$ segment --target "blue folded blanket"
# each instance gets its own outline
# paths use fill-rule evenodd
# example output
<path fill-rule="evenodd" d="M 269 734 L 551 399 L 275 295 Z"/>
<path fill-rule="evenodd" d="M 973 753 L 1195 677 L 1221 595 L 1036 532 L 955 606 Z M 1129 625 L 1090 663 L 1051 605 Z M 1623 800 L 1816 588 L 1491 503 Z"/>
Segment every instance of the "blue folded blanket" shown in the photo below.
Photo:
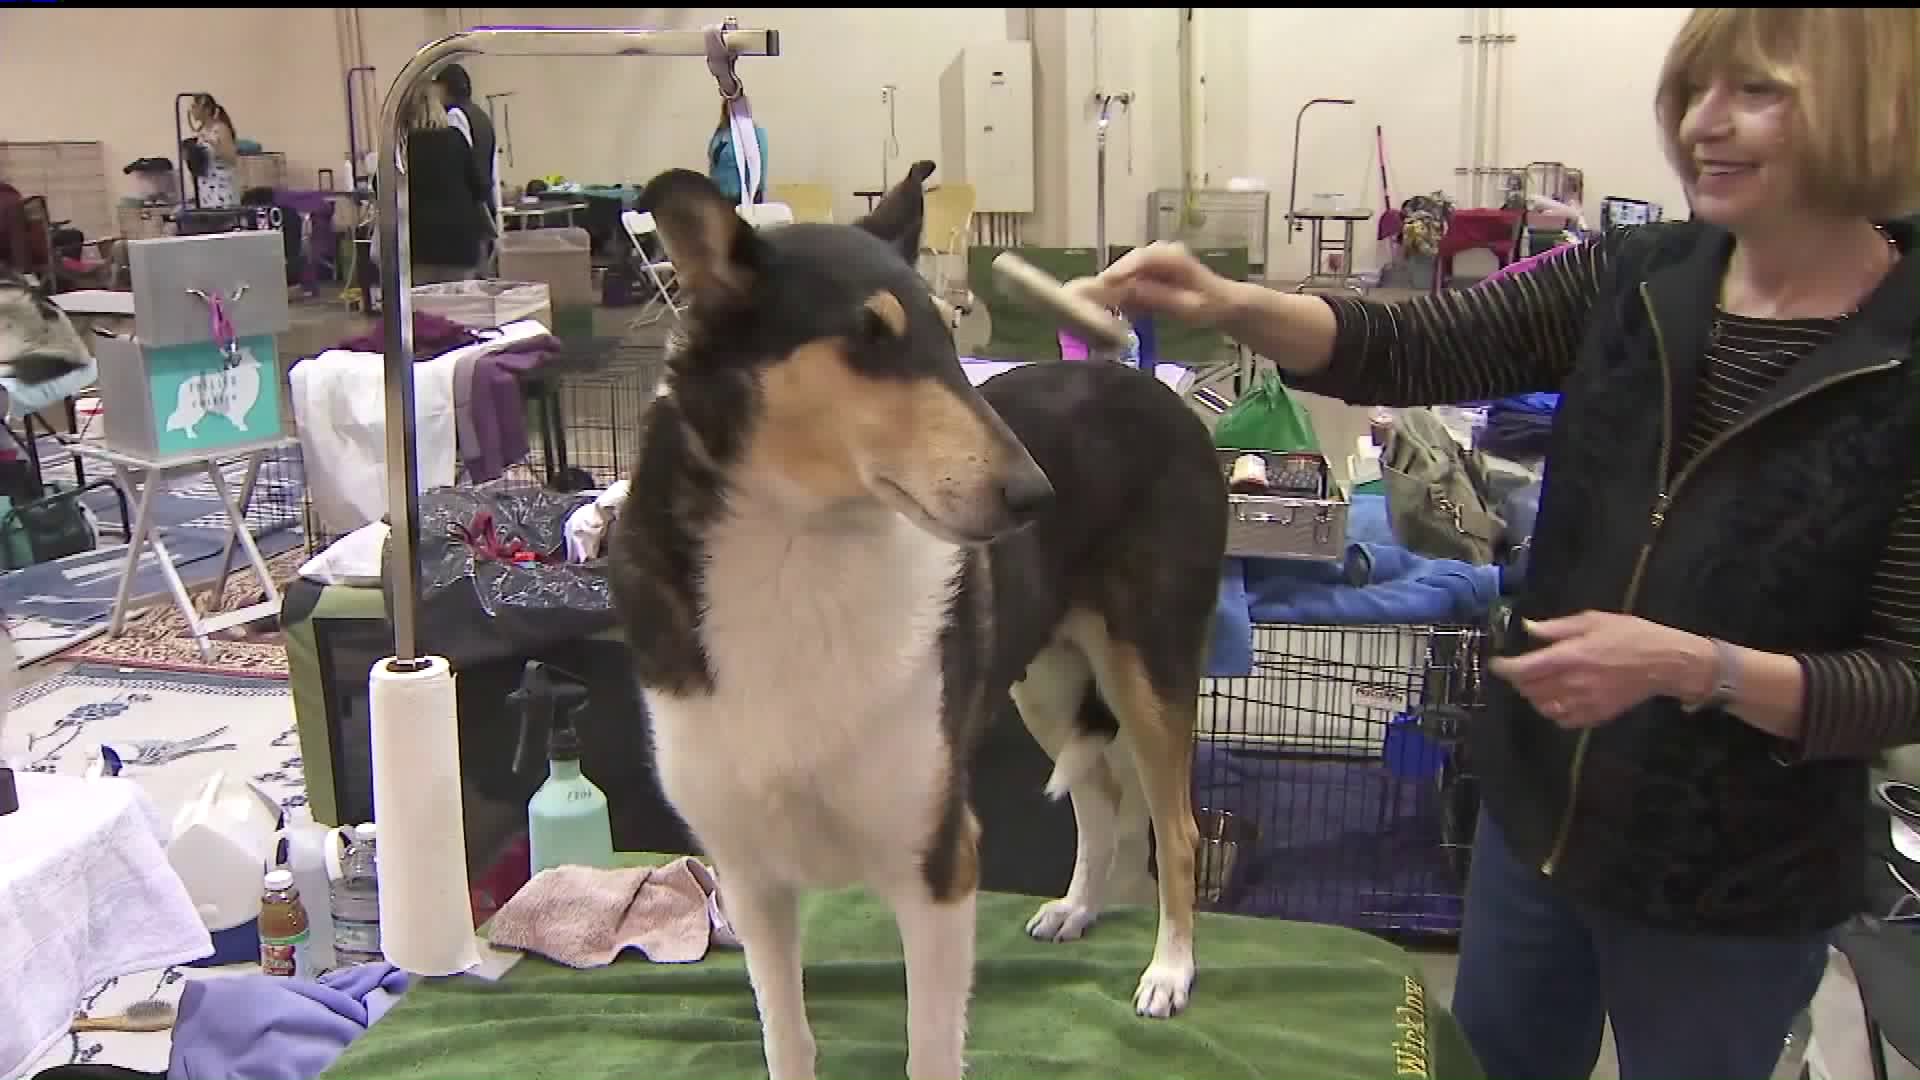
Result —
<path fill-rule="evenodd" d="M 1509 457 L 1524 457 L 1545 454 L 1558 405 L 1559 395 L 1552 393 L 1530 393 L 1502 399 L 1492 402 L 1488 410 L 1487 425 L 1478 438 L 1478 448 Z"/>
<path fill-rule="evenodd" d="M 1349 524 L 1350 560 L 1365 569 L 1365 585 L 1349 584 L 1346 565 L 1292 560 L 1229 559 L 1224 563 L 1212 630 L 1208 674 L 1212 678 L 1251 675 L 1253 624 L 1356 625 L 1473 623 L 1484 619 L 1500 590 L 1500 568 L 1419 556 L 1392 542 L 1360 537 L 1379 537 L 1376 515 L 1384 525 L 1384 499 L 1376 495 L 1356 497 Z M 1378 508 L 1362 500 L 1379 500 Z"/>

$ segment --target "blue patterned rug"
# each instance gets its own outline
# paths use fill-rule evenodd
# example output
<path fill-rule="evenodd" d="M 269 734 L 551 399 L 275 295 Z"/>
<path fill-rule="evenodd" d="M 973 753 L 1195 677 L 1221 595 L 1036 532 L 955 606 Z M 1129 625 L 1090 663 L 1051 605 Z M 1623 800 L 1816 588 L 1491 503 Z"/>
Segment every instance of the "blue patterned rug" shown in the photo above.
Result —
<path fill-rule="evenodd" d="M 228 676 L 134 671 L 98 665 L 80 665 L 17 692 L 0 734 L 0 756 L 32 772 L 82 774 L 103 743 L 112 746 L 125 763 L 121 775 L 139 784 L 166 819 L 218 769 L 251 782 L 287 809 L 306 805 L 305 785 L 289 686 L 282 681 Z M 74 1033 L 26 1071 L 27 1077 L 60 1063 L 102 1063 L 149 1071 L 166 1070 L 171 1038 L 164 1033 Z M 183 981 L 255 972 L 255 965 L 220 968 L 175 967 L 118 978 L 92 990 L 78 1008 L 86 1015 L 112 1015 L 143 999 L 177 1001 Z"/>

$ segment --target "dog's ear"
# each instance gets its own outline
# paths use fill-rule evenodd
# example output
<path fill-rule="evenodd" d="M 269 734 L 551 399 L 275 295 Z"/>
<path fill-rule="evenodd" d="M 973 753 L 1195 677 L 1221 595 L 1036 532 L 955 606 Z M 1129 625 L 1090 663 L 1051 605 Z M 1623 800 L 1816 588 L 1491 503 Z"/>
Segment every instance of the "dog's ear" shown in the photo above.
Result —
<path fill-rule="evenodd" d="M 640 203 L 651 209 L 675 272 L 697 309 L 729 306 L 746 298 L 761 264 L 760 240 L 729 199 L 704 175 L 687 170 L 672 170 L 655 177 L 641 193 Z"/>
<path fill-rule="evenodd" d="M 879 237 L 893 247 L 911 264 L 917 261 L 921 244 L 924 224 L 924 183 L 935 169 L 935 162 L 923 159 L 910 167 L 906 176 L 886 194 L 873 211 L 858 223 L 859 227 Z"/>

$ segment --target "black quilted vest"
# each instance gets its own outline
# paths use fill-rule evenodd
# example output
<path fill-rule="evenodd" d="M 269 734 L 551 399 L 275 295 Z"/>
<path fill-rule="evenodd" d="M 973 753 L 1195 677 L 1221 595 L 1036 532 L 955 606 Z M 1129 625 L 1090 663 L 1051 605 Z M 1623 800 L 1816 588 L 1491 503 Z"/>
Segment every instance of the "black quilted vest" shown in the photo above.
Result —
<path fill-rule="evenodd" d="M 481 177 L 487 182 L 489 192 L 488 203 L 491 210 L 493 201 L 492 183 L 496 142 L 495 129 L 487 110 L 469 99 L 456 105 L 466 116 L 472 134 L 471 153 L 478 166 Z"/>
<path fill-rule="evenodd" d="M 1519 614 L 1538 620 L 1590 610 L 1629 612 L 1659 623 L 1777 653 L 1841 650 L 1861 643 L 1870 579 L 1920 456 L 1920 384 L 1912 363 L 1920 273 L 1910 227 L 1894 230 L 1907 256 L 1834 340 L 1796 365 L 1701 457 L 1672 479 L 1666 463 L 1685 432 L 1731 238 L 1708 225 L 1677 223 L 1639 229 L 1601 288 L 1576 370 L 1563 387 Z M 1740 935 L 1798 935 L 1830 928 L 1859 909 L 1864 873 L 1865 762 L 1797 762 L 1791 748 L 1724 713 L 1687 714 L 1671 699 L 1657 699 L 1586 735 L 1561 731 L 1497 678 L 1490 680 L 1490 706 L 1469 745 L 1487 806 L 1520 860 L 1543 869 L 1578 901 L 1669 930 Z"/>

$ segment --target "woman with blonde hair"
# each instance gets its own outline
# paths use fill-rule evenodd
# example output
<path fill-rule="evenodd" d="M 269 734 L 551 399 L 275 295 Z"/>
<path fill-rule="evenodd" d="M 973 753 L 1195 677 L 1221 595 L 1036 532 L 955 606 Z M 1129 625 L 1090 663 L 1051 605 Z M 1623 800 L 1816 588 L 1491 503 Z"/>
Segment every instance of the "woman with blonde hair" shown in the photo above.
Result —
<path fill-rule="evenodd" d="M 472 279 L 480 262 L 486 238 L 492 235 L 492 216 L 488 209 L 489 185 L 462 134 L 448 125 L 447 115 L 430 84 L 417 87 L 400 107 L 400 118 L 403 135 L 403 159 L 408 185 L 408 218 L 412 273 L 414 284 L 453 282 Z"/>
<path fill-rule="evenodd" d="M 1828 934 L 1864 905 L 1868 764 L 1888 748 L 1920 740 L 1920 277 L 1911 215 L 1920 207 L 1920 17 L 1913 8 L 1696 9 L 1671 45 L 1653 102 L 1658 134 L 1693 206 L 1693 220 L 1624 228 L 1499 282 L 1395 303 L 1288 294 L 1221 280 L 1176 246 L 1144 247 L 1075 287 L 1100 300 L 1221 328 L 1275 361 L 1294 386 L 1360 404 L 1421 405 L 1560 391 L 1526 581 L 1512 621 L 1496 628 L 1488 706 L 1469 731 L 1466 752 L 1484 797 L 1473 845 L 1454 1009 L 1490 1080 L 1572 1080 L 1590 1075 L 1610 1019 L 1623 1080 L 1763 1080 L 1824 972 Z"/>
<path fill-rule="evenodd" d="M 189 171 L 195 175 L 196 205 L 203 208 L 229 208 L 241 205 L 237 178 L 238 149 L 235 128 L 228 112 L 210 93 L 197 93 L 189 101 L 188 124 L 194 135 L 190 142 L 196 145 L 195 157 L 199 160 L 189 162 Z"/>

